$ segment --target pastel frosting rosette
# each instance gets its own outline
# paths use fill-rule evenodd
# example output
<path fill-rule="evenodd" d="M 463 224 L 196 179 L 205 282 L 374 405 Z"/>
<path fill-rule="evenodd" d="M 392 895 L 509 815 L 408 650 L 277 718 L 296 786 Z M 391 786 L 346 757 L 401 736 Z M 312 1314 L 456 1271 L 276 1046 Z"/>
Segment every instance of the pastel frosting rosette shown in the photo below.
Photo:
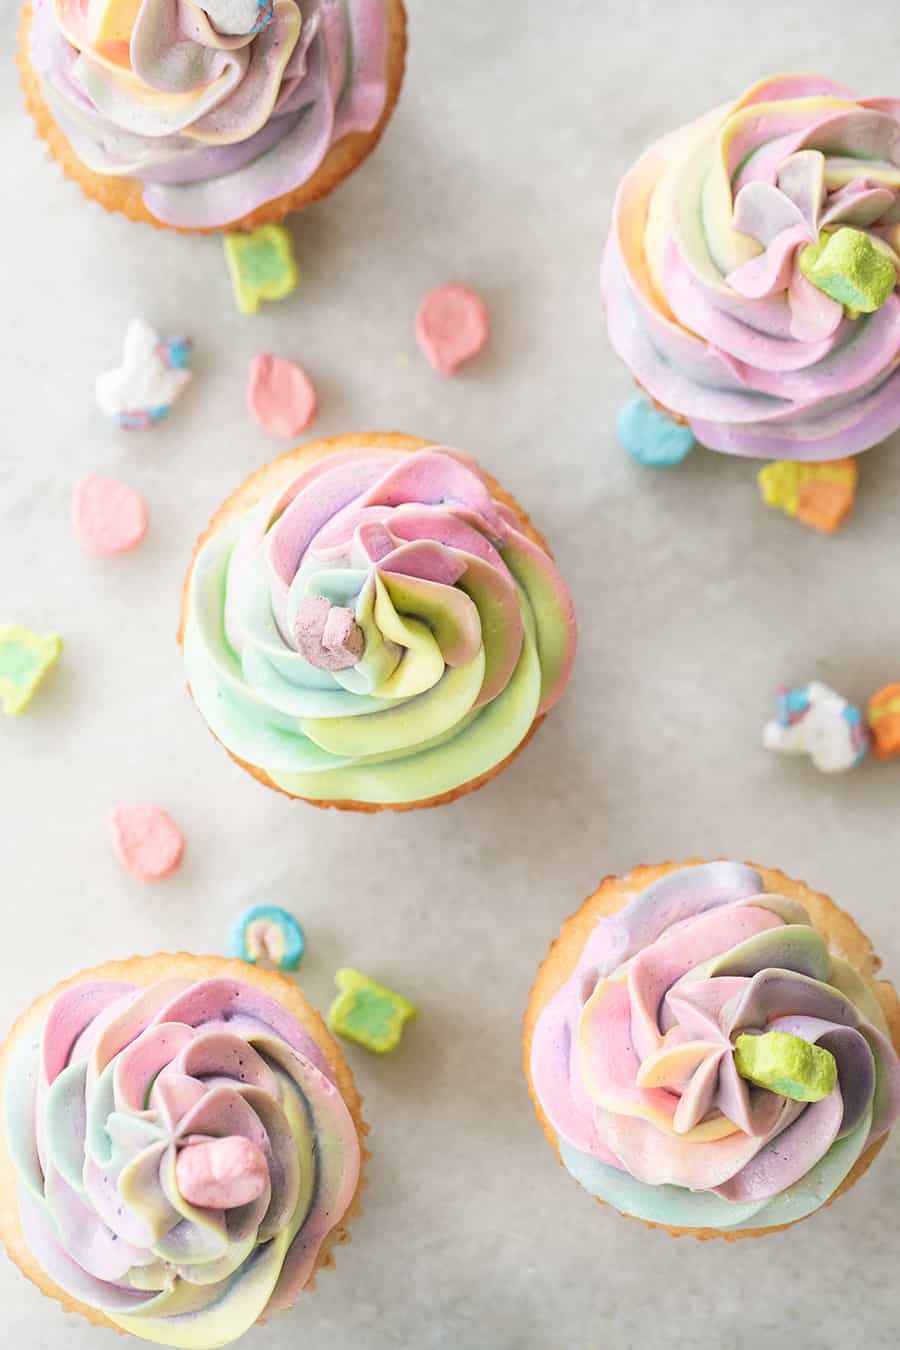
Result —
<path fill-rule="evenodd" d="M 46 113 L 78 160 L 70 164 L 64 147 L 54 147 L 87 190 L 109 206 L 135 214 L 113 185 L 130 181 L 140 184 L 143 218 L 183 229 L 215 229 L 251 218 L 260 223 L 260 208 L 279 201 L 285 209 L 264 219 L 274 219 L 328 190 L 363 158 L 397 93 L 402 75 L 405 17 L 399 0 L 207 0 L 36 0 L 23 65 L 27 95 L 43 132 Z M 367 138 L 330 174 L 322 170 L 329 152 L 353 132 Z"/>
<path fill-rule="evenodd" d="M 652 145 L 627 173 L 618 191 L 602 273 L 612 344 L 651 399 L 691 427 L 698 441 L 713 449 L 762 458 L 822 461 L 856 454 L 884 439 L 900 426 L 900 301 L 896 289 L 900 219 L 900 99 L 860 97 L 828 79 L 788 74 L 761 82 L 733 103 L 712 112 Z M 814 265 L 821 250 L 831 242 L 830 263 Z"/>
<path fill-rule="evenodd" d="M 432 804 L 486 781 L 521 747 L 566 686 L 576 649 L 572 600 L 542 541 L 522 511 L 470 458 L 411 438 L 375 435 L 314 444 L 291 453 L 249 480 L 215 518 L 194 559 L 186 590 L 182 635 L 190 690 L 209 727 L 231 754 L 270 786 L 310 801 L 372 809 Z"/>
<path fill-rule="evenodd" d="M 563 1164 L 588 1192 L 628 1216 L 699 1236 L 753 1236 L 789 1225 L 815 1212 L 862 1175 L 900 1113 L 900 1007 L 892 987 L 871 977 L 878 964 L 861 932 L 831 901 L 781 875 L 726 861 L 672 868 L 640 869 L 630 877 L 609 879 L 567 925 L 538 978 L 527 1019 L 526 1064 L 537 1110 Z M 783 1056 L 785 1069 L 767 1078 L 747 1070 L 748 1049 Z M 805 1087 L 796 1065 L 815 1066 Z"/>
<path fill-rule="evenodd" d="M 14 1200 L 0 1209 L 3 1237 L 17 1264 L 45 1291 L 94 1320 L 158 1344 L 200 1350 L 229 1344 L 271 1312 L 289 1307 L 346 1232 L 345 1221 L 361 1183 L 362 1134 L 353 1082 L 333 1043 L 298 991 L 281 978 L 220 960 L 211 978 L 195 978 L 205 962 L 184 956 L 117 963 L 74 980 L 43 1000 L 16 1028 L 4 1052 L 5 1177 L 14 1179 Z M 137 986 L 128 976 L 145 977 L 142 970 L 182 972 Z"/>

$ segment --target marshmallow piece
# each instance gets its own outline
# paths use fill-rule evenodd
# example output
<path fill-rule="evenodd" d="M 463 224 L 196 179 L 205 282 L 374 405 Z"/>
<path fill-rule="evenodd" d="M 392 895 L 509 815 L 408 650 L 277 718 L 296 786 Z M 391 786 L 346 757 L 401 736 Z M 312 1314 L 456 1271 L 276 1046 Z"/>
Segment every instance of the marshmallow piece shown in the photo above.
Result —
<path fill-rule="evenodd" d="M 15 717 L 23 713 L 46 675 L 58 659 L 63 647 L 62 638 L 55 634 L 40 636 L 22 625 L 11 624 L 0 626 L 0 704 L 5 715 Z"/>
<path fill-rule="evenodd" d="M 299 967 L 305 950 L 305 938 L 302 928 L 292 914 L 278 906 L 256 905 L 243 912 L 232 924 L 229 942 L 229 956 L 243 960 L 250 964 L 271 964 L 283 971 L 293 971 Z"/>
<path fill-rule="evenodd" d="M 826 1049 L 784 1032 L 773 1031 L 760 1034 L 742 1034 L 737 1037 L 734 1057 L 735 1067 L 740 1075 L 753 1084 L 795 1101 L 814 1102 L 822 1100 L 831 1094 L 837 1084 L 837 1067 L 834 1055 Z"/>
<path fill-rule="evenodd" d="M 857 460 L 853 457 L 822 463 L 775 461 L 767 465 L 758 473 L 758 481 L 766 506 L 779 509 L 821 533 L 835 533 L 848 517 L 854 505 L 858 476 Z"/>
<path fill-rule="evenodd" d="M 315 668 L 333 672 L 351 668 L 358 663 L 365 649 L 365 636 L 351 609 L 332 605 L 324 596 L 308 595 L 301 601 L 294 623 L 294 634 L 300 654 Z"/>
<path fill-rule="evenodd" d="M 147 509 L 143 498 L 133 489 L 122 482 L 88 474 L 77 483 L 73 496 L 72 509 L 73 528 L 77 539 L 86 550 L 98 556 L 115 556 L 137 547 L 145 536 L 147 525 Z"/>
<path fill-rule="evenodd" d="M 487 310 L 479 295 L 468 287 L 449 285 L 432 290 L 422 301 L 416 320 L 416 333 L 421 349 L 434 369 L 441 373 L 452 375 L 464 364 L 479 354 L 487 341 L 489 326 Z"/>
<path fill-rule="evenodd" d="M 821 291 L 844 306 L 849 318 L 877 311 L 892 293 L 897 283 L 897 273 L 891 257 L 864 231 L 845 226 L 833 233 L 822 236 L 817 244 L 807 246 L 800 254 L 799 267 L 804 276 Z"/>
<path fill-rule="evenodd" d="M 394 1050 L 400 1041 L 405 1023 L 416 1019 L 418 1011 L 414 1005 L 397 993 L 377 983 L 359 972 L 349 968 L 338 969 L 335 978 L 341 992 L 328 1011 L 328 1024 L 336 1033 L 361 1045 L 372 1053 L 383 1054 Z"/>
<path fill-rule="evenodd" d="M 227 234 L 224 238 L 224 247 L 236 302 L 240 311 L 247 315 L 256 314 L 262 301 L 276 301 L 286 298 L 296 287 L 299 280 L 290 233 L 282 226 L 267 225 L 252 232 Z"/>
<path fill-rule="evenodd" d="M 291 439 L 306 429 L 312 421 L 317 410 L 317 393 L 305 370 L 299 364 L 268 354 L 260 354 L 252 359 L 249 370 L 247 401 L 251 413 L 262 429 L 275 436 Z"/>
<path fill-rule="evenodd" d="M 271 18 L 271 5 L 264 0 L 204 0 L 204 9 L 217 33 L 229 36 L 235 36 L 258 32 Z"/>
<path fill-rule="evenodd" d="M 168 414 L 172 405 L 184 391 L 192 378 L 189 366 L 192 344 L 190 339 L 181 337 L 161 339 L 154 329 L 139 318 L 131 321 L 126 331 L 123 360 L 120 367 L 98 376 L 96 383 L 96 398 L 102 412 L 117 422 L 124 430 L 140 430 L 149 428 Z"/>
<path fill-rule="evenodd" d="M 111 816 L 112 839 L 115 851 L 126 868 L 134 875 L 143 881 L 150 883 L 163 879 L 175 870 L 181 860 L 184 846 L 183 837 L 171 817 L 161 808 L 155 806 L 121 807 L 114 808 Z"/>
<path fill-rule="evenodd" d="M 249 1139 L 242 1136 L 228 1136 L 189 1143 L 179 1151 L 176 1162 L 176 1180 L 180 1194 L 189 1204 L 206 1209 L 233 1209 L 258 1199 L 269 1183 L 268 1165 L 262 1150 Z"/>
<path fill-rule="evenodd" d="M 669 414 L 658 408 L 640 394 L 623 405 L 617 420 L 617 434 L 622 445 L 635 460 L 647 467 L 672 467 L 682 462 L 694 447 L 695 441 L 690 428 L 674 420 Z"/>
<path fill-rule="evenodd" d="M 816 681 L 793 689 L 782 688 L 778 694 L 778 717 L 765 725 L 763 736 L 764 748 L 781 753 L 807 754 L 819 771 L 830 773 L 847 770 L 861 762 L 868 753 L 869 739 L 860 709 L 832 689 Z"/>
<path fill-rule="evenodd" d="M 868 704 L 868 718 L 872 735 L 874 755 L 880 758 L 887 758 L 900 754 L 900 683 L 894 683 L 886 686 L 873 695 Z"/>

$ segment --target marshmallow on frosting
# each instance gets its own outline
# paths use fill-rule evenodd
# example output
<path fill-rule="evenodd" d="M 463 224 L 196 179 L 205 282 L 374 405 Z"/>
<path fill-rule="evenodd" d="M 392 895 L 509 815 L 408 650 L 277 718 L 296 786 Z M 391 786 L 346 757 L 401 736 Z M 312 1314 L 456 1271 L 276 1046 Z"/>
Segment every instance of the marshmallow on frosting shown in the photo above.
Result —
<path fill-rule="evenodd" d="M 688 422 L 700 443 L 717 450 L 764 458 L 820 461 L 855 454 L 876 444 L 900 427 L 900 295 L 880 284 L 867 312 L 842 303 L 812 281 L 819 275 L 810 263 L 821 246 L 842 229 L 866 234 L 873 267 L 900 266 L 900 100 L 862 98 L 824 78 L 791 75 L 763 81 L 733 104 L 716 110 L 651 146 L 628 172 L 619 189 L 602 272 L 611 341 L 641 386 L 659 403 Z M 834 249 L 860 267 L 866 261 L 857 239 L 854 246 Z"/>
<path fill-rule="evenodd" d="M 37 1265 L 65 1292 L 139 1338 L 189 1350 L 203 1350 L 235 1341 L 265 1313 L 289 1306 L 312 1274 L 322 1243 L 347 1212 L 357 1188 L 362 1157 L 356 1128 L 320 1048 L 288 1012 L 257 988 L 225 977 L 197 982 L 173 978 L 145 988 L 108 980 L 78 982 L 56 998 L 38 1038 L 22 1035 L 12 1053 L 4 1089 L 8 1148 L 17 1172 L 21 1226 Z"/>
<path fill-rule="evenodd" d="M 385 0 L 302 0 L 206 0 L 204 6 L 192 0 L 36 0 L 30 53 L 47 105 L 81 160 L 95 173 L 140 179 L 146 208 L 162 222 L 185 228 L 214 228 L 244 217 L 262 204 L 299 188 L 313 176 L 333 144 L 351 132 L 372 132 L 381 117 L 387 97 L 387 16 Z"/>
<path fill-rule="evenodd" d="M 556 1133 L 563 1163 L 588 1191 L 630 1215 L 675 1227 L 762 1228 L 793 1222 L 819 1209 L 840 1186 L 862 1153 L 888 1130 L 900 1114 L 900 1064 L 874 989 L 854 968 L 828 948 L 800 902 L 766 892 L 760 875 L 748 866 L 719 862 L 678 869 L 640 892 L 618 913 L 597 923 L 573 973 L 538 1018 L 532 1044 L 531 1079 L 543 1110 Z M 750 1084 L 738 1073 L 734 1050 L 739 1037 L 778 1031 L 829 1051 L 836 1061 L 836 1085 L 821 1101 L 803 1102 Z"/>
<path fill-rule="evenodd" d="M 313 461 L 282 491 L 220 528 L 197 555 L 190 583 L 184 643 L 190 691 L 216 737 L 240 760 L 264 770 L 274 784 L 295 797 L 387 804 L 416 802 L 454 790 L 501 764 L 524 741 L 535 721 L 561 697 L 574 659 L 575 625 L 571 598 L 549 555 L 524 532 L 514 511 L 496 497 L 472 460 L 439 448 L 408 452 L 362 444 Z"/>

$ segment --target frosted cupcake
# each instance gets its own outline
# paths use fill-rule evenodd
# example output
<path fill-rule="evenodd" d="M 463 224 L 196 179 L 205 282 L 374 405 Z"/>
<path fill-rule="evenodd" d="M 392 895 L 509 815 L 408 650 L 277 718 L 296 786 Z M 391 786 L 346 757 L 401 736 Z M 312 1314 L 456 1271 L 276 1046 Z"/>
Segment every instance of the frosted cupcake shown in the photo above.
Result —
<path fill-rule="evenodd" d="M 538 1118 L 565 1168 L 590 1194 L 624 1214 L 676 1234 L 732 1239 L 769 1234 L 810 1216 L 852 1186 L 870 1166 L 900 1113 L 900 1005 L 892 985 L 874 978 L 879 963 L 862 931 L 829 899 L 776 871 L 727 862 L 640 867 L 624 878 L 608 878 L 565 925 L 538 974 L 526 1016 L 525 1066 Z"/>
<path fill-rule="evenodd" d="M 348 1223 L 361 1188 L 365 1129 L 352 1076 L 320 1018 L 288 979 L 234 961 L 180 955 L 115 961 L 67 980 L 37 1002 L 16 1024 L 0 1055 L 4 1116 L 0 1140 L 0 1233 L 15 1264 L 45 1293 L 91 1321 L 156 1343 L 196 1350 L 228 1345 L 275 1311 L 289 1308 L 319 1270 L 333 1263 L 333 1246 L 349 1239 Z"/>
<path fill-rule="evenodd" d="M 204 5 L 191 0 L 35 0 L 24 8 L 18 61 L 27 102 L 40 133 L 68 175 L 105 208 L 148 223 L 188 231 L 246 228 L 274 222 L 327 194 L 366 158 L 378 141 L 399 94 L 405 62 L 405 14 L 402 0 L 303 0 L 210 0 Z"/>
<path fill-rule="evenodd" d="M 542 538 L 519 505 L 469 458 L 405 435 L 368 434 L 315 442 L 290 452 L 256 473 L 223 505 L 198 543 L 184 589 L 181 632 L 191 694 L 213 733 L 237 761 L 266 786 L 320 805 L 369 811 L 430 806 L 451 800 L 488 782 L 520 750 L 565 689 L 575 654 L 575 624 L 571 599 Z"/>
<path fill-rule="evenodd" d="M 651 146 L 627 173 L 618 191 L 602 274 L 611 343 L 651 400 L 690 428 L 700 443 L 715 450 L 763 458 L 822 461 L 855 455 L 884 439 L 900 427 L 900 300 L 896 291 L 900 221 L 900 106 L 895 99 L 861 99 L 842 86 L 815 76 L 786 75 L 761 82 L 733 104 L 721 107 Z"/>

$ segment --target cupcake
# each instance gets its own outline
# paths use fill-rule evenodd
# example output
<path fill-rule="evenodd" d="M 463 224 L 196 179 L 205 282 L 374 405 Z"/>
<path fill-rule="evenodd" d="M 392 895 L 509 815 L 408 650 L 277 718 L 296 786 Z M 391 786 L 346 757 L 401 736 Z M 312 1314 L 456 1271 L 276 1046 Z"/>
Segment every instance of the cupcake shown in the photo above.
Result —
<path fill-rule="evenodd" d="M 824 77 L 789 75 L 763 81 L 744 95 L 657 142 L 628 171 L 618 191 L 602 272 L 611 342 L 647 395 L 711 449 L 760 458 L 823 461 L 858 454 L 900 428 L 900 301 L 896 291 L 900 221 L 898 162 L 900 106 L 895 99 L 862 99 Z"/>
<path fill-rule="evenodd" d="M 640 867 L 624 878 L 608 878 L 567 922 L 539 972 L 526 1014 L 525 1067 L 537 1115 L 562 1164 L 588 1193 L 622 1213 L 678 1235 L 735 1240 L 778 1231 L 808 1217 L 853 1185 L 871 1165 L 900 1111 L 900 1005 L 892 985 L 873 978 L 880 965 L 862 931 L 830 899 L 776 871 L 726 862 Z"/>
<path fill-rule="evenodd" d="M 333 1264 L 333 1246 L 349 1240 L 348 1224 L 362 1187 L 365 1128 L 351 1074 L 318 1014 L 287 978 L 234 961 L 179 954 L 115 961 L 73 977 L 37 1001 L 16 1024 L 0 1055 L 5 1127 L 0 1132 L 0 1233 L 14 1262 L 41 1291 L 94 1322 L 152 1342 L 198 1350 L 230 1344 L 256 1323 L 291 1305 L 320 1269 Z"/>
<path fill-rule="evenodd" d="M 235 760 L 266 786 L 316 804 L 365 811 L 409 809 L 446 803 L 490 780 L 520 750 L 565 689 L 574 657 L 575 626 L 571 599 L 541 537 L 519 505 L 470 459 L 422 440 L 396 434 L 372 434 L 319 441 L 289 452 L 252 475 L 223 505 L 198 543 L 183 592 L 181 632 L 190 691 L 209 728 Z"/>
<path fill-rule="evenodd" d="M 134 220 L 185 231 L 249 228 L 274 222 L 324 196 L 361 164 L 377 143 L 396 102 L 404 73 L 406 18 L 402 0 L 210 0 L 204 6 L 194 0 L 35 0 L 24 7 L 18 57 L 23 89 L 38 130 L 62 166 L 88 196 Z"/>

